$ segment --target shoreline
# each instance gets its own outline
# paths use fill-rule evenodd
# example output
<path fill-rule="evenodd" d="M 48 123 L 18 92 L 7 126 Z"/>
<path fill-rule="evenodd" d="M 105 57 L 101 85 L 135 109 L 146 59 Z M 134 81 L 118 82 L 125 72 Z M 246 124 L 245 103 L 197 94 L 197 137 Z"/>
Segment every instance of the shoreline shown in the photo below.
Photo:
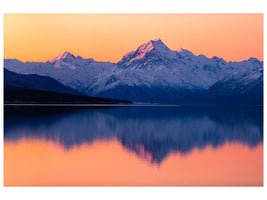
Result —
<path fill-rule="evenodd" d="M 128 104 L 32 104 L 34 103 L 28 104 L 10 104 L 6 103 L 8 104 L 4 104 L 4 107 L 14 106 L 37 107 L 188 107 L 226 107 L 224 106 L 231 107 L 255 107 L 255 106 L 259 107 L 263 107 L 263 104 L 140 104 L 136 103 Z"/>

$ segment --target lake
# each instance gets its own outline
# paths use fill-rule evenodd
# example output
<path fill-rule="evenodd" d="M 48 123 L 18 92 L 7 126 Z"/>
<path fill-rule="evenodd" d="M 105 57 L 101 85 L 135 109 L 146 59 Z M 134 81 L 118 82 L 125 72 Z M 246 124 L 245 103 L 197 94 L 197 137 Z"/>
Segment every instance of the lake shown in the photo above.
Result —
<path fill-rule="evenodd" d="M 99 106 L 88 107 L 22 106 L 5 106 L 4 111 L 4 186 L 10 186 L 263 186 L 263 108 L 259 106 L 227 107 L 203 106 L 147 106 Z"/>

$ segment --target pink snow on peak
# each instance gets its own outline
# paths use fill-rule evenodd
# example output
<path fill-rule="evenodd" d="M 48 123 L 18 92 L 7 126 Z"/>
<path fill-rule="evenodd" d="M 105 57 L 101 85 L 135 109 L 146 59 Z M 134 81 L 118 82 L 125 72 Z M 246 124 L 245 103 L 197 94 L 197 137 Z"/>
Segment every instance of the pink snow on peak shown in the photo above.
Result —
<path fill-rule="evenodd" d="M 138 55 L 137 59 L 144 57 L 146 54 L 148 52 L 155 49 L 158 53 L 160 55 L 164 56 L 168 58 L 176 58 L 176 53 L 168 48 L 162 41 L 160 38 L 156 38 L 158 39 L 151 40 L 148 42 L 142 45 L 137 49 Z"/>
<path fill-rule="evenodd" d="M 157 38 L 152 40 L 150 41 L 161 41 L 161 39 L 159 38 Z"/>
<path fill-rule="evenodd" d="M 128 53 L 124 55 L 121 61 L 123 60 L 127 60 L 129 57 L 134 55 L 134 57 L 129 59 L 131 59 L 131 61 L 130 62 L 141 59 L 146 57 L 147 53 L 154 51 L 154 54 L 159 56 L 163 56 L 170 59 L 176 59 L 177 57 L 177 52 L 171 50 L 164 44 L 160 38 L 155 38 L 157 39 L 150 40 L 146 43 L 145 43 L 138 47 L 139 48 L 135 51 L 128 52 Z"/>
<path fill-rule="evenodd" d="M 123 57 L 127 57 L 135 52 L 136 51 L 130 51 L 123 56 Z"/>
<path fill-rule="evenodd" d="M 58 55 L 58 56 L 55 57 L 49 60 L 47 60 L 51 63 L 53 63 L 59 60 L 60 60 L 70 57 L 74 57 L 75 59 L 75 56 L 70 53 L 66 51 L 66 52 L 63 53 Z"/>
<path fill-rule="evenodd" d="M 183 48 L 180 48 L 176 51 L 179 53 L 183 51 Z"/>
<path fill-rule="evenodd" d="M 155 49 L 160 52 L 169 51 L 171 50 L 162 42 L 160 38 L 156 38 L 158 39 L 151 40 L 146 43 L 142 44 L 137 50 L 138 54 L 137 58 L 141 58 L 145 56 L 146 53 L 154 49 Z"/>
<path fill-rule="evenodd" d="M 155 48 L 154 47 L 154 46 L 151 40 L 150 41 L 141 45 L 137 50 L 139 54 L 138 53 L 138 57 L 143 57 L 147 51 L 148 52 L 150 51 Z"/>

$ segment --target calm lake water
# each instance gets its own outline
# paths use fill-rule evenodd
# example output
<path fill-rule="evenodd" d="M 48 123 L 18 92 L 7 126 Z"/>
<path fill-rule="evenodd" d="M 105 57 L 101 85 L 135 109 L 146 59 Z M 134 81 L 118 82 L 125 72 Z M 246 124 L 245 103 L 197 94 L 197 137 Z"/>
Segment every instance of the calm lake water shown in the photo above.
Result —
<path fill-rule="evenodd" d="M 40 107 L 5 107 L 4 114 L 4 186 L 11 186 L 146 186 L 263 186 L 263 118 L 262 107 L 216 107 L 152 106 L 106 107 L 71 108 Z"/>

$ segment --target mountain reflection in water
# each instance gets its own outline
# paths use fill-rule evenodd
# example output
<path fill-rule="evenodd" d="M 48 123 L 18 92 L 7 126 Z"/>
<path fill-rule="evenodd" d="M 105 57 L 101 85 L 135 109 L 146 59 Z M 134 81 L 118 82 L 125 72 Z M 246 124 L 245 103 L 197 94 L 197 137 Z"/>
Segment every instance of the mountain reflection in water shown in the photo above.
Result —
<path fill-rule="evenodd" d="M 67 151 L 75 146 L 79 146 L 86 143 L 91 145 L 94 141 L 105 140 L 116 140 L 120 142 L 124 148 L 137 153 L 140 158 L 145 158 L 150 162 L 159 164 L 172 152 L 177 152 L 185 156 L 195 148 L 204 149 L 207 145 L 216 148 L 226 143 L 237 142 L 252 148 L 263 142 L 263 120 L 262 107 L 244 107 L 240 108 L 234 107 L 167 107 L 158 107 L 116 107 L 81 109 L 76 108 L 60 109 L 47 107 L 43 108 L 32 107 L 30 108 L 9 108 L 5 107 L 4 136 L 5 141 L 15 141 L 26 138 L 35 139 L 43 139 L 50 140 L 63 146 Z"/>

